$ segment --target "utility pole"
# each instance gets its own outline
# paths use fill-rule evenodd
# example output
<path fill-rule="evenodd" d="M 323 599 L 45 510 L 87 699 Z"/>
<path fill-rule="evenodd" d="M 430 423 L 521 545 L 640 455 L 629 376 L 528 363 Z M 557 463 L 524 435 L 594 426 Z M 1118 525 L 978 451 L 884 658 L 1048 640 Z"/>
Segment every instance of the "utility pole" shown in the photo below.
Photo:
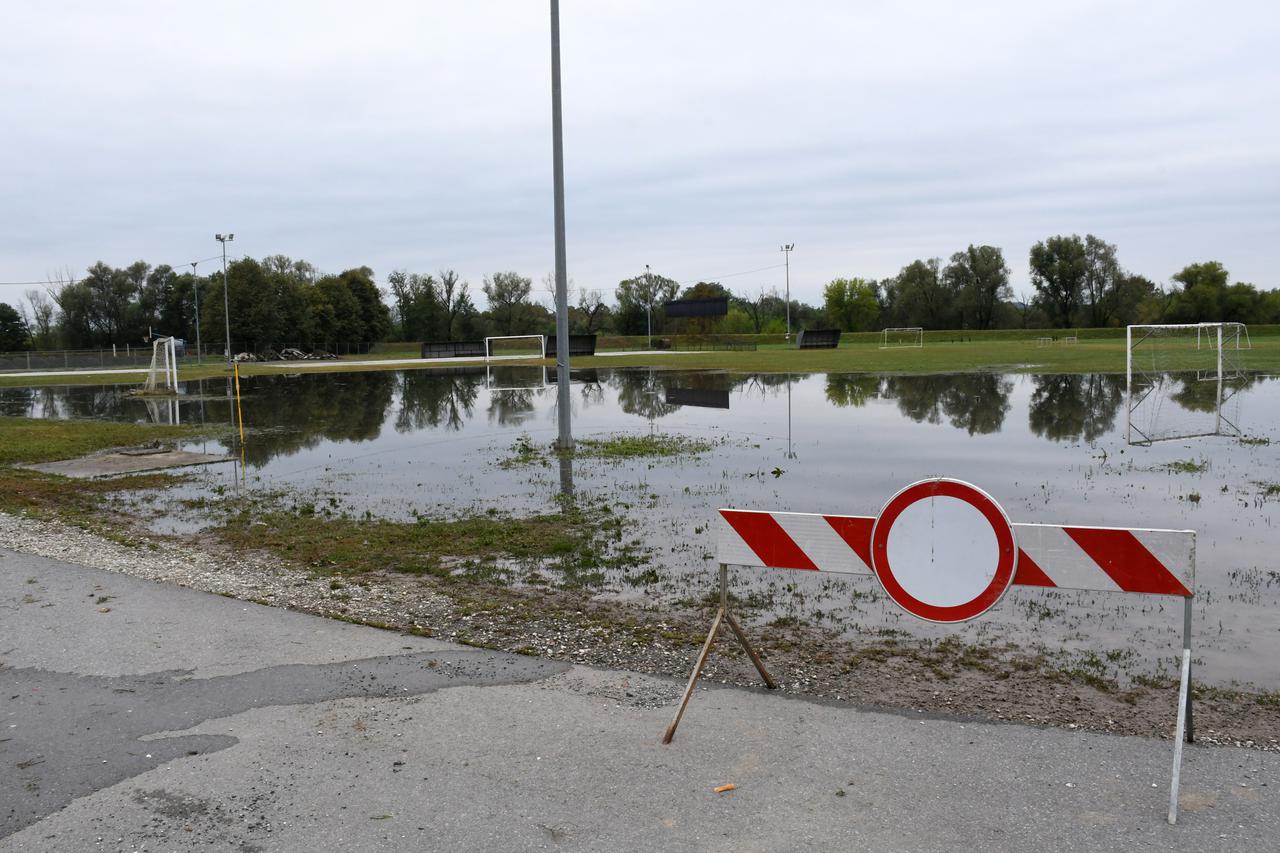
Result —
<path fill-rule="evenodd" d="M 572 450 L 571 421 L 569 334 L 565 233 L 565 215 L 560 50 L 559 0 L 550 0 L 551 36 L 554 232 L 555 267 L 557 362 L 558 449 L 562 452 Z"/>
<path fill-rule="evenodd" d="M 222 257 L 224 280 L 224 300 L 226 343 L 226 358 L 229 365 L 232 360 L 229 313 L 229 295 L 226 256 L 226 243 L 234 239 L 234 233 L 224 235 L 219 233 L 214 236 L 222 245 Z"/>
<path fill-rule="evenodd" d="M 193 278 L 193 289 L 195 309 L 195 318 L 197 341 L 197 364 L 200 361 L 202 352 L 201 347 L 200 318 L 200 314 L 198 296 L 198 279 L 196 271 L 198 262 L 191 262 Z"/>
<path fill-rule="evenodd" d="M 791 337 L 790 306 L 789 287 L 789 253 L 794 249 L 794 243 L 789 243 L 780 247 L 780 251 L 784 252 L 784 261 L 786 269 L 786 342 L 789 344 Z"/>

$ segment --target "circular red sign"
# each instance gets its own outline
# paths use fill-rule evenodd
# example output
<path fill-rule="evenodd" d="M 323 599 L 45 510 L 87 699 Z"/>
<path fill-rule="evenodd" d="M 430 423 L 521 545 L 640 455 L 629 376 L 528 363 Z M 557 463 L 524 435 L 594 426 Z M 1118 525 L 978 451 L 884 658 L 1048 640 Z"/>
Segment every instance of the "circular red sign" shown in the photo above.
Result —
<path fill-rule="evenodd" d="M 1010 521 L 998 503 L 984 491 L 969 483 L 947 478 L 935 478 L 914 483 L 901 490 L 887 502 L 877 518 L 871 536 L 872 568 L 889 597 L 907 612 L 931 622 L 948 623 L 967 621 L 984 613 L 999 601 L 1011 584 L 1016 570 L 1018 550 Z"/>

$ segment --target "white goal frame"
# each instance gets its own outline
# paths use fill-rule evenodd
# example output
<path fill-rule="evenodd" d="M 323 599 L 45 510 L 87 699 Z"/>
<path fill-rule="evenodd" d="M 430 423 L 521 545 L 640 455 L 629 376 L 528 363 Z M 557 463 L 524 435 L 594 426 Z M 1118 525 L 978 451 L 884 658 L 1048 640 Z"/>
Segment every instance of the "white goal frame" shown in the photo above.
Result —
<path fill-rule="evenodd" d="M 1239 322 L 1204 322 L 1183 324 L 1155 324 L 1127 325 L 1126 333 L 1126 444 L 1148 446 L 1158 442 L 1219 435 L 1241 435 L 1239 426 L 1223 414 L 1223 405 L 1237 393 L 1238 387 L 1227 392 L 1224 383 L 1228 372 L 1224 367 L 1224 350 L 1251 349 L 1247 325 Z M 1195 350 L 1200 351 L 1211 348 L 1216 350 L 1212 367 L 1170 369 L 1170 373 L 1195 371 L 1197 382 L 1216 382 L 1214 429 L 1194 433 L 1159 436 L 1148 435 L 1133 424 L 1133 414 L 1156 389 L 1155 385 L 1148 387 L 1136 387 L 1134 379 L 1134 341 L 1140 344 L 1159 330 L 1181 330 L 1187 332 L 1187 346 L 1190 347 L 1190 332 L 1193 328 L 1196 334 Z M 1233 364 L 1228 366 L 1233 377 L 1240 376 L 1240 366 Z"/>
<path fill-rule="evenodd" d="M 879 349 L 896 348 L 922 348 L 923 344 L 923 335 L 924 331 L 923 327 L 887 327 L 882 330 L 882 341 Z M 897 333 L 903 333 L 912 332 L 917 333 L 916 343 L 889 343 L 888 337 L 890 332 Z"/>
<path fill-rule="evenodd" d="M 523 339 L 536 339 L 539 344 L 539 353 L 538 358 L 546 358 L 546 336 L 539 334 L 532 334 L 528 335 L 517 335 L 489 336 L 484 339 L 485 353 L 485 361 L 487 362 L 498 359 L 524 359 L 535 357 L 531 355 L 522 355 L 496 356 L 492 354 L 491 342 L 498 340 Z"/>
<path fill-rule="evenodd" d="M 153 354 L 144 389 L 148 392 L 154 392 L 160 383 L 158 379 L 159 372 L 163 372 L 163 384 L 168 390 L 176 392 L 178 387 L 177 368 L 176 342 L 173 337 L 159 337 L 152 340 Z"/>

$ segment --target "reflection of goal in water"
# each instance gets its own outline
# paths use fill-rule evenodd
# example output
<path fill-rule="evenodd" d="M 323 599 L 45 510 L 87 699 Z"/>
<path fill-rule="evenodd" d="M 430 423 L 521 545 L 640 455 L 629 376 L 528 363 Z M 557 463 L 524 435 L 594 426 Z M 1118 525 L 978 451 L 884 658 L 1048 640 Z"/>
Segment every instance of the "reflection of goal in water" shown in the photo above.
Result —
<path fill-rule="evenodd" d="M 1133 325 L 1127 328 L 1126 442 L 1135 445 L 1149 445 L 1156 442 L 1217 435 L 1240 436 L 1239 392 L 1248 381 L 1240 361 L 1240 352 L 1250 348 L 1247 327 L 1240 323 L 1201 323 L 1193 324 Z"/>
<path fill-rule="evenodd" d="M 491 336 L 484 339 L 486 361 L 498 358 L 545 358 L 546 340 L 544 335 L 509 335 L 507 336 Z"/>
<path fill-rule="evenodd" d="M 882 329 L 882 340 L 879 349 L 907 347 L 919 348 L 923 346 L 923 327 L 891 327 Z"/>

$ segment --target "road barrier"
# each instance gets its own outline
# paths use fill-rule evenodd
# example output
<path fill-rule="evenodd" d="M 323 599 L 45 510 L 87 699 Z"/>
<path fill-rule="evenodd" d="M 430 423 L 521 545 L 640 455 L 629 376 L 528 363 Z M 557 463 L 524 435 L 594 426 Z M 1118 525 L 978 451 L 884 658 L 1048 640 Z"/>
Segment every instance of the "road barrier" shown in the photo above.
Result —
<path fill-rule="evenodd" d="M 876 576 L 889 598 L 914 616 L 938 623 L 957 623 L 974 619 L 996 606 L 1011 585 L 1174 596 L 1183 598 L 1183 647 L 1168 821 L 1175 823 L 1183 741 L 1194 741 L 1191 696 L 1191 621 L 1194 593 L 1195 531 L 1012 523 L 995 499 L 974 485 L 949 478 L 933 478 L 913 483 L 895 494 L 876 517 L 722 509 L 716 522 L 721 602 L 675 715 L 662 738 L 665 744 L 672 740 L 722 623 L 727 622 L 769 688 L 778 686 L 728 608 L 727 573 L 729 565 Z"/>

